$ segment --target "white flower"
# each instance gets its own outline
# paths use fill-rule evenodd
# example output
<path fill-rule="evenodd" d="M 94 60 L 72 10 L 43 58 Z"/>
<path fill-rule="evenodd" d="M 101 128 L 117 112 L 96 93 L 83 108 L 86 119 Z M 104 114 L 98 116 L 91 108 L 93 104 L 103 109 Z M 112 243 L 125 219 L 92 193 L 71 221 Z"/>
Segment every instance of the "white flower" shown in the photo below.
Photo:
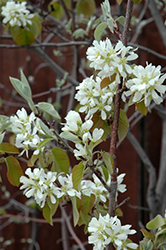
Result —
<path fill-rule="evenodd" d="M 94 249 L 104 249 L 109 243 L 113 243 L 114 247 L 119 250 L 121 249 L 125 249 L 128 247 L 134 249 L 136 249 L 137 244 L 135 244 L 130 241 L 128 241 L 128 234 L 136 233 L 135 232 L 135 230 L 131 230 L 128 228 L 132 227 L 130 225 L 122 226 L 120 220 L 116 217 L 118 216 L 110 217 L 108 213 L 107 215 L 103 216 L 100 214 L 98 219 L 94 217 L 91 220 L 88 226 L 88 231 L 91 235 L 87 238 L 89 243 L 94 245 Z"/>
<path fill-rule="evenodd" d="M 86 157 L 87 156 L 87 152 L 86 147 L 80 144 L 76 143 L 75 146 L 76 148 L 78 148 L 73 150 L 75 157 L 80 157 L 78 156 Z"/>
<path fill-rule="evenodd" d="M 140 65 L 139 66 L 135 66 L 133 71 L 134 77 L 126 82 L 126 86 L 129 90 L 123 93 L 123 99 L 125 102 L 125 96 L 129 96 L 132 95 L 132 102 L 134 103 L 144 101 L 146 107 L 148 107 L 150 104 L 152 100 L 157 104 L 159 104 L 163 101 L 162 96 L 166 91 L 166 86 L 162 85 L 164 81 L 166 78 L 166 74 L 162 75 L 161 72 L 161 66 L 156 67 L 151 64 L 147 64 L 146 67 L 144 67 Z"/>
<path fill-rule="evenodd" d="M 126 184 L 122 184 L 124 177 L 124 176 L 127 174 L 123 173 L 117 176 L 117 189 L 116 198 L 117 200 L 118 192 L 123 193 L 127 190 L 126 188 Z"/>
<path fill-rule="evenodd" d="M 71 112 L 70 110 L 65 118 L 66 122 L 66 123 L 64 127 L 61 129 L 64 131 L 71 131 L 77 133 L 77 132 L 79 128 L 82 124 L 82 121 L 80 116 L 78 112 L 71 110 Z"/>
<path fill-rule="evenodd" d="M 94 142 L 98 141 L 99 140 L 100 140 L 104 133 L 104 130 L 100 128 L 101 129 L 95 128 L 92 133 L 92 137 L 91 141 Z"/>
<path fill-rule="evenodd" d="M 12 26 L 22 26 L 24 27 L 28 25 L 26 24 L 30 24 L 31 26 L 32 22 L 31 20 L 34 16 L 34 14 L 30 14 L 30 11 L 26 9 L 26 2 L 24 1 L 20 3 L 20 2 L 11 1 L 7 1 L 6 6 L 4 6 L 2 7 L 2 11 L 1 13 L 3 17 L 4 15 L 3 23 L 5 24 L 9 23 Z"/>
<path fill-rule="evenodd" d="M 72 178 L 72 174 L 65 176 L 60 176 L 59 175 L 58 180 L 61 186 L 58 190 L 57 195 L 58 198 L 60 198 L 64 196 L 70 196 L 68 197 L 72 196 L 70 197 L 77 196 L 79 198 L 81 198 L 81 193 L 74 189 L 73 186 Z"/>
<path fill-rule="evenodd" d="M 28 150 L 31 149 L 35 150 L 34 153 L 35 154 L 37 155 L 40 152 L 44 150 L 44 147 L 40 148 L 38 148 L 38 146 L 43 139 L 41 136 L 45 135 L 43 134 L 45 133 L 41 130 L 40 123 L 40 119 L 35 117 L 35 115 L 32 111 L 31 114 L 29 116 L 24 108 L 21 108 L 23 109 L 17 111 L 16 114 L 16 115 L 10 117 L 10 122 L 12 123 L 11 128 L 12 132 L 16 134 L 16 138 L 15 143 L 16 147 L 21 148 L 23 148 L 23 150 L 20 155 L 22 155 L 25 151 L 28 158 Z"/>
<path fill-rule="evenodd" d="M 117 83 L 113 82 L 102 90 L 100 84 L 101 84 L 102 78 L 98 77 L 94 80 L 92 75 L 90 78 L 87 78 L 78 86 L 76 88 L 78 91 L 75 96 L 75 99 L 80 102 L 81 106 L 79 110 L 80 112 L 84 112 L 88 115 L 86 115 L 86 119 L 89 119 L 94 113 L 98 112 L 101 114 L 101 118 L 104 120 L 111 116 L 110 110 L 111 111 L 113 107 L 113 98 L 116 91 L 116 87 Z"/>
<path fill-rule="evenodd" d="M 103 78 L 112 76 L 114 73 L 116 76 L 116 82 L 120 84 L 120 77 L 123 77 L 124 80 L 127 76 L 127 73 L 131 74 L 132 73 L 132 69 L 128 64 L 128 62 L 135 60 L 138 56 L 139 55 L 135 54 L 133 49 L 131 46 L 125 47 L 121 41 L 118 41 L 118 42 L 114 48 L 111 42 L 108 38 L 104 41 L 99 42 L 95 40 L 93 43 L 93 46 L 88 48 L 87 53 L 87 58 L 90 62 L 91 60 L 90 66 L 99 71 L 98 75 Z"/>
<path fill-rule="evenodd" d="M 36 168 L 32 171 L 31 167 L 30 169 L 29 167 L 25 172 L 25 174 L 29 177 L 21 176 L 20 178 L 20 182 L 24 184 L 19 188 L 21 189 L 25 189 L 24 192 L 24 193 L 27 198 L 34 197 L 34 198 L 36 202 L 40 207 L 44 207 L 47 197 L 50 197 L 51 202 L 54 204 L 56 203 L 56 196 L 58 192 L 58 187 L 56 187 L 55 182 L 58 173 L 49 171 L 50 172 L 45 173 L 43 169 Z"/>

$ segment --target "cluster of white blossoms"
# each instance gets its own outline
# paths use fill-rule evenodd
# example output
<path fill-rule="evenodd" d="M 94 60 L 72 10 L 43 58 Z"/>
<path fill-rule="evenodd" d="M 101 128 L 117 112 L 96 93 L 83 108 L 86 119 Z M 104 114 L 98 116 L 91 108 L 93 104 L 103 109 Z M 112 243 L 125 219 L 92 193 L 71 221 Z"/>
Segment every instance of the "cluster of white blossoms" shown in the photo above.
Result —
<path fill-rule="evenodd" d="M 73 151 L 76 158 L 78 158 L 81 156 L 88 159 L 91 159 L 93 147 L 97 145 L 96 144 L 101 138 L 103 136 L 104 130 L 102 129 L 95 128 L 91 134 L 90 130 L 93 125 L 93 121 L 89 119 L 83 123 L 81 117 L 79 113 L 71 110 L 67 115 L 65 118 L 66 122 L 61 130 L 69 135 L 68 136 L 69 141 L 71 139 L 75 144 L 76 149 Z M 63 133 L 61 135 L 63 138 Z"/>
<path fill-rule="evenodd" d="M 145 68 L 143 66 L 139 65 L 134 67 L 133 72 L 133 78 L 128 80 L 126 83 L 126 87 L 130 90 L 124 92 L 122 96 L 122 97 L 125 102 L 125 96 L 132 96 L 132 103 L 136 103 L 139 102 L 144 101 L 146 108 L 150 105 L 152 99 L 158 105 L 163 101 L 162 96 L 166 91 L 166 86 L 162 85 L 166 78 L 166 74 L 162 75 L 161 72 L 161 66 L 156 67 L 151 64 L 147 64 Z"/>
<path fill-rule="evenodd" d="M 25 189 L 23 193 L 28 198 L 33 197 L 38 205 L 42 208 L 43 208 L 45 204 L 48 197 L 49 197 L 52 204 L 56 203 L 57 199 L 69 200 L 70 197 L 76 196 L 80 198 L 81 197 L 81 193 L 77 191 L 73 188 L 72 175 L 73 174 L 69 174 L 65 176 L 61 175 L 57 175 L 57 172 L 48 171 L 47 174 L 43 169 L 35 168 L 33 171 L 31 168 L 27 168 L 25 172 L 25 174 L 29 177 L 23 176 L 20 177 L 20 183 L 24 184 L 19 188 L 22 189 L 20 190 Z M 59 182 L 58 187 L 56 183 L 56 182 Z"/>
<path fill-rule="evenodd" d="M 108 190 L 107 190 L 99 179 L 94 173 L 92 176 L 93 181 L 89 180 L 82 180 L 81 183 L 81 191 L 84 195 L 89 196 L 92 194 L 94 194 L 96 198 L 96 202 L 101 202 L 101 200 L 104 204 L 109 198 L 109 194 Z M 126 184 L 122 184 L 125 174 L 123 173 L 117 176 L 117 186 L 116 199 L 117 201 L 118 193 L 118 192 L 123 193 L 126 191 Z M 109 177 L 107 181 L 105 179 L 103 174 L 102 176 L 103 179 L 109 187 L 111 184 L 111 177 L 109 174 Z"/>
<path fill-rule="evenodd" d="M 20 188 L 21 190 L 24 189 L 24 195 L 28 198 L 33 197 L 38 205 L 43 208 L 48 197 L 50 197 L 50 201 L 55 204 L 57 199 L 61 199 L 61 201 L 68 201 L 72 197 L 77 196 L 80 200 L 82 195 L 91 196 L 91 194 L 94 194 L 96 198 L 96 202 L 101 202 L 105 203 L 109 197 L 108 191 L 103 185 L 99 179 L 93 174 L 92 176 L 93 181 L 89 180 L 82 180 L 80 184 L 80 191 L 78 191 L 73 187 L 72 174 L 63 175 L 63 173 L 58 175 L 57 172 L 53 172 L 51 171 L 45 172 L 44 169 L 35 168 L 32 170 L 31 168 L 27 168 L 25 173 L 28 177 L 22 175 L 19 182 L 23 184 Z M 125 174 L 122 174 L 117 177 L 117 194 L 118 196 L 118 191 L 122 193 L 126 191 L 126 185 L 122 183 Z M 110 185 L 111 181 L 110 175 L 107 184 Z"/>
<path fill-rule="evenodd" d="M 96 77 L 94 80 L 92 75 L 90 78 L 88 78 L 84 79 L 82 83 L 77 87 L 76 88 L 78 91 L 75 96 L 75 99 L 80 102 L 81 106 L 82 106 L 79 110 L 80 112 L 84 112 L 88 115 L 86 115 L 86 119 L 87 119 L 93 115 L 94 113 L 99 112 L 102 119 L 103 120 L 105 120 L 111 116 L 111 112 L 113 109 L 113 98 L 115 94 L 117 85 L 115 81 L 103 89 L 102 90 L 100 85 L 102 80 L 100 77 Z"/>
<path fill-rule="evenodd" d="M 130 65 L 128 63 L 136 59 L 138 56 L 135 52 L 134 54 L 134 50 L 131 46 L 125 47 L 121 41 L 118 41 L 118 42 L 114 48 L 111 42 L 108 38 L 104 41 L 99 42 L 95 40 L 93 43 L 93 46 L 89 47 L 87 51 L 87 58 L 91 63 L 90 62 L 90 67 L 94 68 L 95 70 L 99 71 L 98 75 L 102 78 L 109 77 L 113 75 L 114 74 L 116 74 L 116 83 L 120 83 L 120 78 L 122 77 L 124 81 L 127 76 L 127 74 L 131 74 L 132 73 L 132 69 Z"/>
<path fill-rule="evenodd" d="M 138 245 L 134 243 L 128 239 L 128 235 L 131 235 L 136 233 L 136 231 L 135 230 L 131 230 L 131 225 L 126 225 L 122 226 L 120 220 L 116 217 L 118 216 L 110 217 L 108 213 L 107 215 L 103 216 L 100 214 L 98 219 L 93 217 L 88 226 L 88 231 L 91 235 L 88 238 L 88 240 L 89 244 L 93 244 L 94 245 L 93 250 L 103 250 L 110 243 L 112 243 L 117 250 L 137 249 Z"/>
<path fill-rule="evenodd" d="M 44 169 L 35 168 L 32 172 L 32 170 L 31 168 L 27 168 L 25 172 L 25 174 L 29 177 L 23 176 L 21 176 L 20 179 L 20 183 L 24 183 L 23 184 L 20 188 L 21 190 L 24 189 L 25 189 L 23 193 L 24 193 L 27 198 L 34 197 L 34 198 L 36 202 L 41 208 L 44 207 L 47 198 L 50 197 L 51 202 L 54 204 L 56 203 L 56 194 L 57 192 L 56 187 L 54 183 L 57 177 L 57 173 L 55 172 L 50 171 L 46 173 L 45 174 Z"/>
<path fill-rule="evenodd" d="M 15 145 L 18 148 L 23 148 L 23 150 L 20 155 L 22 155 L 25 151 L 28 158 L 28 151 L 29 149 L 33 149 L 34 150 L 33 154 L 39 154 L 40 150 L 43 150 L 43 148 L 39 149 L 38 146 L 43 139 L 38 135 L 43 135 L 43 132 L 40 126 L 40 119 L 36 117 L 34 113 L 33 112 L 28 116 L 26 111 L 23 107 L 22 109 L 17 111 L 16 114 L 16 115 L 10 117 L 10 121 L 12 124 L 11 129 L 14 134 L 16 134 Z"/>
<path fill-rule="evenodd" d="M 34 14 L 30 14 L 30 12 L 26 7 L 26 1 L 21 2 L 17 2 L 10 0 L 12 1 L 7 1 L 6 6 L 3 6 L 2 9 L 1 15 L 4 16 L 3 23 L 5 24 L 9 23 L 10 26 L 18 26 L 23 27 L 27 26 L 27 24 L 31 25 L 32 23 L 31 19 L 34 17 Z"/>
<path fill-rule="evenodd" d="M 126 103 L 126 97 L 130 97 L 130 104 L 137 103 L 144 101 L 145 106 L 148 107 L 153 99 L 156 104 L 160 104 L 163 100 L 162 97 L 166 90 L 166 86 L 162 85 L 166 78 L 166 74 L 162 74 L 160 66 L 156 67 L 152 65 L 147 63 L 146 67 L 134 65 L 130 65 L 138 56 L 135 52 L 134 48 L 130 46 L 125 47 L 120 40 L 114 47 L 111 42 L 108 38 L 104 41 L 94 41 L 92 46 L 88 48 L 87 53 L 87 58 L 90 62 L 90 66 L 96 70 L 97 75 L 87 78 L 76 88 L 78 91 L 75 96 L 77 100 L 81 105 L 79 111 L 86 113 L 86 120 L 92 117 L 94 113 L 99 112 L 102 119 L 105 120 L 110 118 L 114 110 L 113 103 L 113 99 L 115 95 L 117 86 L 122 80 L 123 91 L 122 96 L 122 100 Z M 101 81 L 106 77 L 110 78 L 110 84 L 105 87 L 101 87 Z"/>

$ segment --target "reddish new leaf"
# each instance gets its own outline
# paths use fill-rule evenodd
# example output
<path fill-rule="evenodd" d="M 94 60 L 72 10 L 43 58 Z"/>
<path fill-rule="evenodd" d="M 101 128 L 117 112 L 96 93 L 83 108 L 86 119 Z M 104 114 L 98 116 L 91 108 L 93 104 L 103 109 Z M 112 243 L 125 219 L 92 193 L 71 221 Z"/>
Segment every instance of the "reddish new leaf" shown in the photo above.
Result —
<path fill-rule="evenodd" d="M 101 89 L 105 88 L 106 87 L 110 84 L 115 81 L 116 75 L 117 74 L 114 74 L 110 77 L 106 77 L 101 81 L 100 85 Z"/>
<path fill-rule="evenodd" d="M 18 160 L 14 157 L 13 156 L 9 156 L 5 158 L 5 163 L 6 161 L 8 171 L 7 173 L 7 177 L 9 181 L 13 186 L 17 186 L 18 187 L 20 183 L 20 178 L 23 174 L 23 172 Z"/>

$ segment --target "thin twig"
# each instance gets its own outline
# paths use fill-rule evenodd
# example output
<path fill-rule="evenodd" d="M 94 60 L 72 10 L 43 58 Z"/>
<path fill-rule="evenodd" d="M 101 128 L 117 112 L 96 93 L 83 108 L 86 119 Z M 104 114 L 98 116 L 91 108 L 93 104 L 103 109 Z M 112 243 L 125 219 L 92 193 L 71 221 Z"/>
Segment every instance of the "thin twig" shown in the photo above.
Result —
<path fill-rule="evenodd" d="M 129 30 L 131 19 L 133 7 L 133 2 L 132 0 L 128 0 L 127 5 L 126 13 L 125 22 L 122 34 L 122 39 L 121 39 L 124 45 L 127 46 L 127 41 Z"/>
<path fill-rule="evenodd" d="M 127 44 L 130 45 L 133 47 L 138 48 L 144 51 L 157 57 L 161 59 L 166 60 L 166 56 L 159 53 L 151 49 L 141 45 L 130 42 Z"/>
<path fill-rule="evenodd" d="M 42 47 L 40 48 L 47 47 L 63 47 L 74 46 L 78 46 L 87 45 L 87 46 L 91 44 L 91 41 L 68 41 L 70 42 L 54 43 L 45 43 L 47 42 L 39 43 L 37 45 L 37 43 L 30 45 L 26 45 L 22 46 L 14 44 L 8 45 L 10 44 L 0 44 L 0 48 L 14 49 L 27 48 L 29 48 L 27 49 Z"/>
<path fill-rule="evenodd" d="M 67 72 L 64 70 L 57 64 L 53 61 L 43 49 L 39 48 L 30 48 L 41 58 L 42 58 L 53 71 L 56 75 L 62 78 L 64 77 L 64 76 Z M 75 86 L 76 86 L 80 83 L 78 81 L 77 83 L 77 79 L 76 81 L 72 76 L 68 75 L 67 78 L 67 80 Z"/>
<path fill-rule="evenodd" d="M 37 218 L 28 216 L 15 215 L 11 214 L 6 214 L 4 215 L 0 215 L 0 219 L 4 219 L 8 218 L 13 219 L 13 220 L 18 219 L 22 221 L 32 221 L 38 223 L 42 223 L 46 224 L 47 223 L 48 225 L 48 222 L 44 219 Z M 57 223 L 57 222 L 61 223 L 62 221 L 62 219 L 60 218 L 54 218 L 53 221 L 53 223 Z"/>
<path fill-rule="evenodd" d="M 127 198 L 123 200 L 120 204 L 116 205 L 116 209 L 120 207 L 125 204 L 129 199 L 130 201 L 130 197 L 127 197 Z"/>
<path fill-rule="evenodd" d="M 77 236 L 74 231 L 71 225 L 70 220 L 67 215 L 65 210 L 62 205 L 61 203 L 60 206 L 60 207 L 63 214 L 63 218 L 65 219 L 68 229 L 73 238 L 80 248 L 82 250 L 86 250 L 83 245 L 83 244 Z"/>

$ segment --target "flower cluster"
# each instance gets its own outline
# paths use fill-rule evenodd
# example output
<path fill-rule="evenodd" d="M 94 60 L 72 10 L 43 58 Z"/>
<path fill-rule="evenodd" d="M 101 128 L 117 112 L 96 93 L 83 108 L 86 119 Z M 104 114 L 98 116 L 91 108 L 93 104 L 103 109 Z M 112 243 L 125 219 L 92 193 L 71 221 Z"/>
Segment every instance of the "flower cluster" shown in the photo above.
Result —
<path fill-rule="evenodd" d="M 25 189 L 24 192 L 24 193 L 27 198 L 34 197 L 34 198 L 36 202 L 39 206 L 44 207 L 47 197 L 50 197 L 51 202 L 54 204 L 56 203 L 56 197 L 55 199 L 56 192 L 56 188 L 54 184 L 55 181 L 58 173 L 49 171 L 50 172 L 45 173 L 44 170 L 44 169 L 35 168 L 32 172 L 31 168 L 27 168 L 25 172 L 25 174 L 29 177 L 21 176 L 20 181 L 20 182 L 24 184 L 19 188 L 21 189 Z"/>
<path fill-rule="evenodd" d="M 25 188 L 24 193 L 27 198 L 34 197 L 35 200 L 38 205 L 42 208 L 43 208 L 48 197 L 50 198 L 51 203 L 55 204 L 57 199 L 62 198 L 65 200 L 69 197 L 78 196 L 80 199 L 81 193 L 77 191 L 73 188 L 72 178 L 72 174 L 66 176 L 60 175 L 58 177 L 57 172 L 48 171 L 47 174 L 43 169 L 35 168 L 33 171 L 31 168 L 27 168 L 25 172 L 25 174 L 29 177 L 23 176 L 21 176 L 20 181 L 23 185 L 20 188 L 21 190 Z M 55 182 L 56 181 L 60 184 L 57 186 Z"/>
<path fill-rule="evenodd" d="M 139 55 L 135 54 L 133 49 L 131 46 L 125 47 L 121 41 L 118 41 L 118 42 L 114 48 L 111 42 L 108 38 L 104 41 L 99 42 L 95 40 L 93 43 L 93 46 L 89 47 L 87 51 L 87 58 L 91 63 L 90 62 L 90 67 L 94 68 L 94 69 L 99 71 L 98 75 L 103 78 L 113 76 L 111 75 L 116 74 L 116 83 L 120 83 L 120 79 L 122 76 L 123 80 L 127 77 L 127 74 L 132 74 L 132 69 L 130 65 L 128 63 L 136 59 Z"/>
<path fill-rule="evenodd" d="M 58 175 L 57 172 L 48 171 L 47 173 L 42 169 L 36 168 L 33 170 L 30 168 L 26 168 L 25 174 L 29 177 L 21 176 L 20 181 L 23 185 L 19 189 L 25 189 L 24 193 L 27 198 L 34 197 L 35 201 L 41 208 L 44 207 L 46 201 L 48 197 L 50 197 L 50 201 L 54 204 L 58 198 L 62 201 L 68 201 L 72 197 L 77 196 L 80 200 L 82 195 L 91 196 L 89 195 L 94 194 L 96 198 L 96 202 L 101 202 L 105 203 L 109 197 L 108 191 L 103 185 L 99 179 L 93 174 L 93 181 L 89 180 L 82 180 L 80 184 L 80 192 L 73 188 L 72 174 L 68 174 L 64 177 L 63 173 Z M 117 186 L 117 194 L 118 196 L 118 191 L 122 193 L 126 191 L 126 185 L 121 183 L 125 174 L 122 174 L 117 177 L 118 188 Z M 107 184 L 110 185 L 111 181 L 110 175 Z"/>
<path fill-rule="evenodd" d="M 98 219 L 97 219 L 93 217 L 88 226 L 88 231 L 91 235 L 87 238 L 89 243 L 94 245 L 93 249 L 96 250 L 100 250 L 105 249 L 106 245 L 107 245 L 112 242 L 116 250 L 127 250 L 128 248 L 133 249 L 137 249 L 137 244 L 134 243 L 128 239 L 128 235 L 131 235 L 136 233 L 136 231 L 135 230 L 131 230 L 131 225 L 128 225 L 122 226 L 120 220 L 116 217 L 118 216 L 112 217 L 110 217 L 109 214 L 103 216 L 100 214 Z"/>
<path fill-rule="evenodd" d="M 89 180 L 82 180 L 81 183 L 81 191 L 84 195 L 89 196 L 92 194 L 94 194 L 96 198 L 96 201 L 101 202 L 101 201 L 105 203 L 109 198 L 109 194 L 108 190 L 104 187 L 102 183 L 99 179 L 94 173 L 92 176 L 93 181 Z M 122 184 L 125 175 L 124 173 L 117 176 L 117 186 L 116 199 L 117 201 L 118 192 L 124 193 L 126 190 L 126 184 Z M 103 174 L 102 176 L 103 179 L 109 187 L 111 184 L 111 177 L 109 174 L 109 177 L 107 181 L 105 179 Z M 101 173 L 102 175 L 102 170 Z"/>
<path fill-rule="evenodd" d="M 145 68 L 143 66 L 139 65 L 140 66 L 135 66 L 133 70 L 133 78 L 129 79 L 126 83 L 126 87 L 130 90 L 124 92 L 122 97 L 125 102 L 125 96 L 132 96 L 132 103 L 134 103 L 144 101 L 146 108 L 150 105 L 151 100 L 153 100 L 158 105 L 163 101 L 162 96 L 166 91 L 166 86 L 162 85 L 164 81 L 166 78 L 166 74 L 162 75 L 161 72 L 161 66 L 156 67 L 151 64 L 147 64 Z"/>
<path fill-rule="evenodd" d="M 100 85 L 102 80 L 100 77 L 96 77 L 95 81 L 92 75 L 92 77 L 84 79 L 82 83 L 77 87 L 76 88 L 78 91 L 75 96 L 75 99 L 80 102 L 81 106 L 82 106 L 79 110 L 80 112 L 84 112 L 88 115 L 86 115 L 86 119 L 87 119 L 93 115 L 94 113 L 99 112 L 101 116 L 102 119 L 105 120 L 111 116 L 111 112 L 113 109 L 113 99 L 116 89 L 117 85 L 115 81 L 103 89 L 102 90 Z"/>
<path fill-rule="evenodd" d="M 10 26 L 18 26 L 23 27 L 27 26 L 27 24 L 31 25 L 32 23 L 31 19 L 34 17 L 34 14 L 30 14 L 30 11 L 26 9 L 26 3 L 24 0 L 23 2 L 7 1 L 6 6 L 3 6 L 2 9 L 1 15 L 4 16 L 3 23 L 5 24 L 9 23 Z"/>
<path fill-rule="evenodd" d="M 79 158 L 81 156 L 88 159 L 91 159 L 92 155 L 92 151 L 93 149 L 101 138 L 103 136 L 104 130 L 102 129 L 95 128 L 91 134 L 90 130 L 93 125 L 93 121 L 89 119 L 83 123 L 79 113 L 75 111 L 69 111 L 69 112 L 65 118 L 66 122 L 61 130 L 67 133 L 68 135 L 68 139 L 72 138 L 71 139 L 75 144 L 76 150 L 75 148 L 74 153 L 75 157 Z M 64 133 L 60 134 L 63 138 L 64 134 Z"/>
<path fill-rule="evenodd" d="M 10 121 L 12 124 L 11 129 L 14 134 L 16 134 L 16 138 L 15 143 L 16 147 L 21 148 L 23 148 L 23 151 L 21 152 L 21 156 L 25 151 L 28 158 L 28 150 L 31 149 L 36 150 L 32 153 L 38 155 L 41 149 L 42 151 L 43 149 L 44 148 L 39 149 L 38 146 L 43 139 L 39 135 L 39 134 L 43 134 L 43 132 L 40 127 L 40 119 L 35 116 L 33 112 L 28 116 L 26 111 L 23 107 L 22 109 L 17 111 L 16 114 L 16 115 L 10 117 Z"/>
<path fill-rule="evenodd" d="M 99 112 L 102 119 L 104 120 L 109 119 L 112 115 L 114 109 L 113 104 L 113 99 L 116 92 L 117 85 L 122 81 L 123 90 L 122 97 L 123 101 L 126 102 L 126 97 L 130 97 L 130 104 L 142 102 L 143 100 L 145 107 L 149 106 L 152 100 L 157 104 L 159 104 L 163 101 L 162 96 L 166 91 L 166 86 L 162 85 L 166 78 L 166 74 L 162 75 L 161 72 L 161 66 L 156 67 L 151 64 L 147 63 L 146 67 L 134 65 L 130 65 L 138 56 L 134 51 L 133 47 L 129 46 L 125 47 L 120 40 L 114 47 L 111 42 L 108 38 L 104 41 L 94 41 L 92 46 L 88 48 L 87 53 L 87 58 L 90 62 L 90 67 L 94 68 L 97 73 L 96 77 L 92 76 L 86 79 L 76 88 L 78 91 L 74 97 L 79 101 L 81 105 L 80 112 L 86 112 L 86 119 L 91 118 L 95 112 Z M 102 80 L 106 77 L 110 79 L 110 84 L 103 88 L 101 85 Z"/>

